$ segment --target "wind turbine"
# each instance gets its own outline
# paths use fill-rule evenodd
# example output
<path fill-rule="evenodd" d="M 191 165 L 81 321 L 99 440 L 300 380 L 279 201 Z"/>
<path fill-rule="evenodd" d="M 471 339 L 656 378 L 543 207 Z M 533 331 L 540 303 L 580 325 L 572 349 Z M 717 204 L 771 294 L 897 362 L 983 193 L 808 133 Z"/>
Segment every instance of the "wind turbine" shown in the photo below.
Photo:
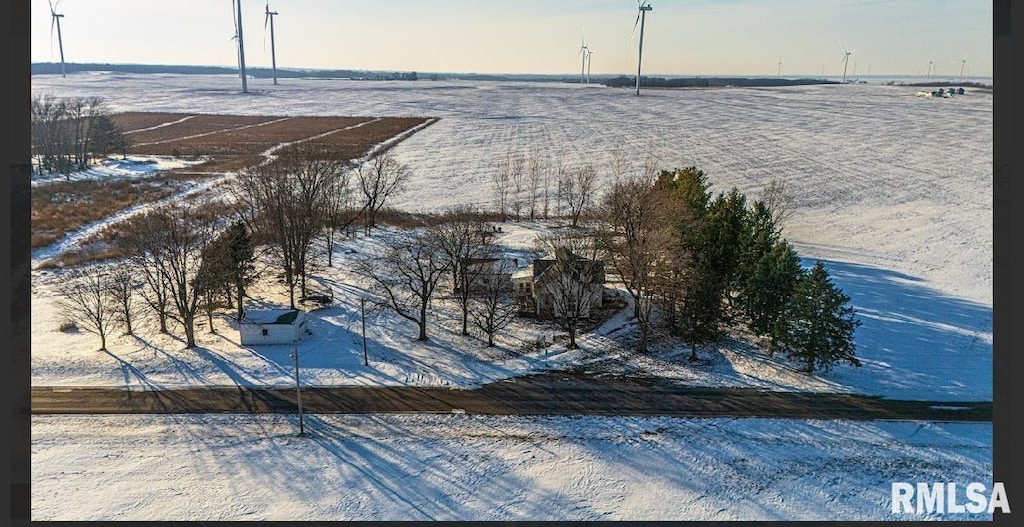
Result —
<path fill-rule="evenodd" d="M 584 84 L 586 81 L 586 70 L 588 55 L 588 48 L 585 43 L 585 37 L 581 37 L 581 47 L 577 55 L 581 57 L 581 84 Z"/>
<path fill-rule="evenodd" d="M 844 53 L 844 56 L 842 60 L 844 64 L 844 68 L 843 72 L 842 81 L 844 84 L 846 81 L 846 75 L 849 57 L 855 52 L 857 51 L 856 49 L 847 51 L 840 41 L 840 46 Z"/>
<path fill-rule="evenodd" d="M 243 93 L 247 93 L 247 78 L 245 69 L 244 50 L 241 10 L 241 0 L 232 0 L 233 14 L 235 26 L 235 36 L 231 39 L 237 39 L 238 50 L 239 70 Z"/>
<path fill-rule="evenodd" d="M 640 95 L 642 54 L 645 17 L 647 12 L 652 10 L 653 8 L 647 0 L 636 0 L 638 8 L 638 15 L 633 29 L 634 35 L 635 33 L 638 22 L 640 26 L 640 32 L 638 56 L 638 71 L 636 79 L 636 95 Z"/>
<path fill-rule="evenodd" d="M 781 66 L 782 64 L 781 57 L 779 57 L 778 65 L 778 69 L 777 76 L 781 76 Z"/>
<path fill-rule="evenodd" d="M 60 0 L 57 0 L 56 4 L 50 2 L 51 14 L 51 54 L 52 52 L 52 36 L 54 25 L 56 26 L 59 47 L 61 60 L 62 76 L 66 78 L 66 72 L 64 56 L 60 23 L 60 19 L 65 16 L 56 12 L 56 5 L 60 3 Z"/>
<path fill-rule="evenodd" d="M 275 11 L 269 11 L 269 4 L 267 2 L 265 12 L 265 31 L 267 26 L 267 22 L 269 22 L 271 41 L 272 68 L 273 74 L 273 84 L 277 86 L 276 65 L 276 58 L 275 47 L 274 30 L 273 17 L 279 14 Z"/>
<path fill-rule="evenodd" d="M 964 70 L 967 63 L 967 53 L 966 51 L 962 60 L 958 61 L 960 65 L 960 79 L 959 81 L 962 85 L 963 81 L 964 75 Z M 954 62 L 955 65 L 958 62 Z"/>
<path fill-rule="evenodd" d="M 586 84 L 589 85 L 591 65 L 591 55 L 597 52 L 588 48 L 586 54 L 587 65 L 586 70 Z"/>

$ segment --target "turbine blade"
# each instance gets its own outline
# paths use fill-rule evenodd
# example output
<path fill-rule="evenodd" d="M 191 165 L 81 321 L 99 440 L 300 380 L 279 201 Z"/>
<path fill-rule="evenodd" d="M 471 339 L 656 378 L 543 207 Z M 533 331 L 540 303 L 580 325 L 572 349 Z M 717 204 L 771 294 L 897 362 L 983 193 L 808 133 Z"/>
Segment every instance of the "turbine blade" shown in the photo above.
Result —
<path fill-rule="evenodd" d="M 639 23 L 641 14 L 640 16 L 639 11 L 638 14 L 632 30 L 631 39 L 635 37 L 636 31 L 636 29 Z"/>

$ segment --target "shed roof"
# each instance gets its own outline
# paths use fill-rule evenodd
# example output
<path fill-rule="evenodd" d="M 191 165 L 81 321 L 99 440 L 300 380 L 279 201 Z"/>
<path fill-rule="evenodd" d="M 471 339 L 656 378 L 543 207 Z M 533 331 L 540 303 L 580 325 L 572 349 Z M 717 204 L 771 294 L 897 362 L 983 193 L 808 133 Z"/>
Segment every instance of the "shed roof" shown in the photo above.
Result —
<path fill-rule="evenodd" d="M 256 324 L 276 324 L 289 325 L 294 323 L 298 317 L 299 310 L 285 309 L 266 309 L 264 310 L 251 310 L 246 312 L 241 323 Z"/>

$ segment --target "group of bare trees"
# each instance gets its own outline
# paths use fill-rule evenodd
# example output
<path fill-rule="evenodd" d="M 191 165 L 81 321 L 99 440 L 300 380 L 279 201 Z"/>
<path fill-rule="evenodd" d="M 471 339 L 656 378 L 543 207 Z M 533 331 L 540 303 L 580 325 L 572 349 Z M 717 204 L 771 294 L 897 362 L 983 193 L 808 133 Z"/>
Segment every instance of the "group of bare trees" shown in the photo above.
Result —
<path fill-rule="evenodd" d="M 137 308 L 133 300 L 138 297 L 156 318 L 160 332 L 170 333 L 172 321 L 183 331 L 186 347 L 194 347 L 197 318 L 205 311 L 212 332 L 214 311 L 219 305 L 233 308 L 239 321 L 244 315 L 246 288 L 259 276 L 255 266 L 257 248 L 264 247 L 267 262 L 279 267 L 289 294 L 290 307 L 294 308 L 299 297 L 306 295 L 314 238 L 325 236 L 329 266 L 335 235 L 362 219 L 367 233 L 376 223 L 375 217 L 390 197 L 401 191 L 409 171 L 388 151 L 379 153 L 357 168 L 318 147 L 299 143 L 271 162 L 240 171 L 232 188 L 233 204 L 230 208 L 184 202 L 155 208 L 130 220 L 117 242 L 128 256 L 115 273 L 74 273 L 59 291 L 65 313 L 85 329 L 99 335 L 104 349 L 111 325 L 119 321 L 131 333 L 131 315 Z"/>
<path fill-rule="evenodd" d="M 337 231 L 344 231 L 361 219 L 367 236 L 377 224 L 377 214 L 385 205 L 388 199 L 402 190 L 409 177 L 408 167 L 398 161 L 390 150 L 382 152 L 355 167 L 320 147 L 308 144 L 299 144 L 270 162 L 239 172 L 234 189 L 239 213 L 246 221 L 259 241 L 272 249 L 272 258 L 280 268 L 289 293 L 290 307 L 295 308 L 298 297 L 306 296 L 313 241 L 322 234 L 327 242 L 328 265 L 333 265 L 333 245 Z"/>
<path fill-rule="evenodd" d="M 497 159 L 495 168 L 491 175 L 491 188 L 493 195 L 493 203 L 502 221 L 510 219 L 520 220 L 526 218 L 531 220 L 556 216 L 566 216 L 570 218 L 573 226 L 577 226 L 583 214 L 594 206 L 598 187 L 598 174 L 595 164 L 589 163 L 569 169 L 560 158 L 553 161 L 536 152 L 525 154 L 510 151 Z"/>
<path fill-rule="evenodd" d="M 201 308 L 210 304 L 215 296 L 236 294 L 240 298 L 244 297 L 246 285 L 254 278 L 252 263 L 252 249 L 243 225 L 237 224 L 223 231 L 223 216 L 215 209 L 180 204 L 159 207 L 133 218 L 118 241 L 130 256 L 107 269 L 79 269 L 71 272 L 57 288 L 64 314 L 87 331 L 97 334 L 104 350 L 111 329 L 119 324 L 129 336 L 134 333 L 135 321 L 145 305 L 156 319 L 160 332 L 171 333 L 170 322 L 176 323 L 183 333 L 186 347 L 196 346 L 195 327 Z"/>
<path fill-rule="evenodd" d="M 85 169 L 93 159 L 113 154 L 125 155 L 130 145 L 124 134 L 110 118 L 103 101 L 98 97 L 61 99 L 46 95 L 33 97 L 31 104 L 31 139 L 33 152 L 40 172 L 59 173 L 69 177 L 71 172 Z"/>
<path fill-rule="evenodd" d="M 356 271 L 373 283 L 372 289 L 380 299 L 380 304 L 405 319 L 416 324 L 418 332 L 417 340 L 428 340 L 430 307 L 442 291 L 449 294 L 441 295 L 459 305 L 461 317 L 461 333 L 468 336 L 470 323 L 485 335 L 488 346 L 493 346 L 495 335 L 510 324 L 518 312 L 508 280 L 515 267 L 515 262 L 504 257 L 493 240 L 493 233 L 478 211 L 469 207 L 457 206 L 447 211 L 436 223 L 419 227 L 387 239 L 382 254 L 367 254 L 356 262 Z"/>

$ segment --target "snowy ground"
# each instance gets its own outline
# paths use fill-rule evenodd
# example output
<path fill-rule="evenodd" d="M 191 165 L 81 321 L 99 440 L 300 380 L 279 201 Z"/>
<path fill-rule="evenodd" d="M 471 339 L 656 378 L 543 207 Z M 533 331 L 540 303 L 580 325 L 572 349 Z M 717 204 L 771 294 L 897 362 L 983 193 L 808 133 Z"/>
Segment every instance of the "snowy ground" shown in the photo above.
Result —
<path fill-rule="evenodd" d="M 892 514 L 891 481 L 979 481 L 991 488 L 991 425 L 983 424 L 791 420 L 556 417 L 498 417 L 394 414 L 305 416 L 308 437 L 298 437 L 295 416 L 34 416 L 32 423 L 33 446 L 32 520 L 126 521 L 159 520 L 175 521 L 514 520 L 826 520 L 853 521 L 937 519 L 991 519 L 986 515 Z"/>
<path fill-rule="evenodd" d="M 913 96 L 913 88 L 861 85 L 760 89 L 653 91 L 637 98 L 622 90 L 543 83 L 291 81 L 255 86 L 243 97 L 233 76 L 86 74 L 32 77 L 33 94 L 104 97 L 112 110 L 292 115 L 424 116 L 442 119 L 395 147 L 414 172 L 414 182 L 397 204 L 416 210 L 436 210 L 457 202 L 487 204 L 494 159 L 508 150 L 541 152 L 574 164 L 594 159 L 605 177 L 615 152 L 650 151 L 665 168 L 696 165 L 707 173 L 715 191 L 736 187 L 753 198 L 768 178 L 781 177 L 797 196 L 797 208 L 784 233 L 809 264 L 821 257 L 864 321 L 855 338 L 863 368 L 839 366 L 829 374 L 804 375 L 736 341 L 702 351 L 699 364 L 686 364 L 678 347 L 663 346 L 649 358 L 631 354 L 624 312 L 580 340 L 581 350 L 569 352 L 555 344 L 542 353 L 518 353 L 523 342 L 555 334 L 553 328 L 522 322 L 493 351 L 457 333 L 457 321 L 439 304 L 428 343 L 417 343 L 413 327 L 377 312 L 368 319 L 369 366 L 363 366 L 359 317 L 360 286 L 345 271 L 344 258 L 372 250 L 382 237 L 346 241 L 338 248 L 336 266 L 321 273 L 339 302 L 313 314 L 313 334 L 300 343 L 303 383 L 470 386 L 510 376 L 578 364 L 672 377 L 693 385 L 757 386 L 775 389 L 855 392 L 886 397 L 959 401 L 992 399 L 992 92 L 972 91 L 960 98 L 929 100 Z M 171 417 L 33 417 L 33 519 L 889 519 L 890 480 L 991 481 L 991 426 L 924 423 L 864 423 L 752 420 L 490 418 L 489 416 L 312 416 L 314 436 L 295 439 L 292 417 L 211 416 Z M 185 351 L 180 340 L 145 329 L 138 338 L 117 337 L 100 353 L 94 335 L 61 333 L 50 286 L 60 273 L 34 271 L 32 283 L 32 385 L 115 385 L 132 389 L 192 385 L 292 385 L 290 346 L 241 347 L 229 321 L 220 319 L 217 334 L 198 331 L 199 347 Z M 526 222 L 506 227 L 505 244 L 523 251 L 542 226 Z M 274 306 L 283 301 L 283 290 L 266 287 L 262 298 Z"/>

